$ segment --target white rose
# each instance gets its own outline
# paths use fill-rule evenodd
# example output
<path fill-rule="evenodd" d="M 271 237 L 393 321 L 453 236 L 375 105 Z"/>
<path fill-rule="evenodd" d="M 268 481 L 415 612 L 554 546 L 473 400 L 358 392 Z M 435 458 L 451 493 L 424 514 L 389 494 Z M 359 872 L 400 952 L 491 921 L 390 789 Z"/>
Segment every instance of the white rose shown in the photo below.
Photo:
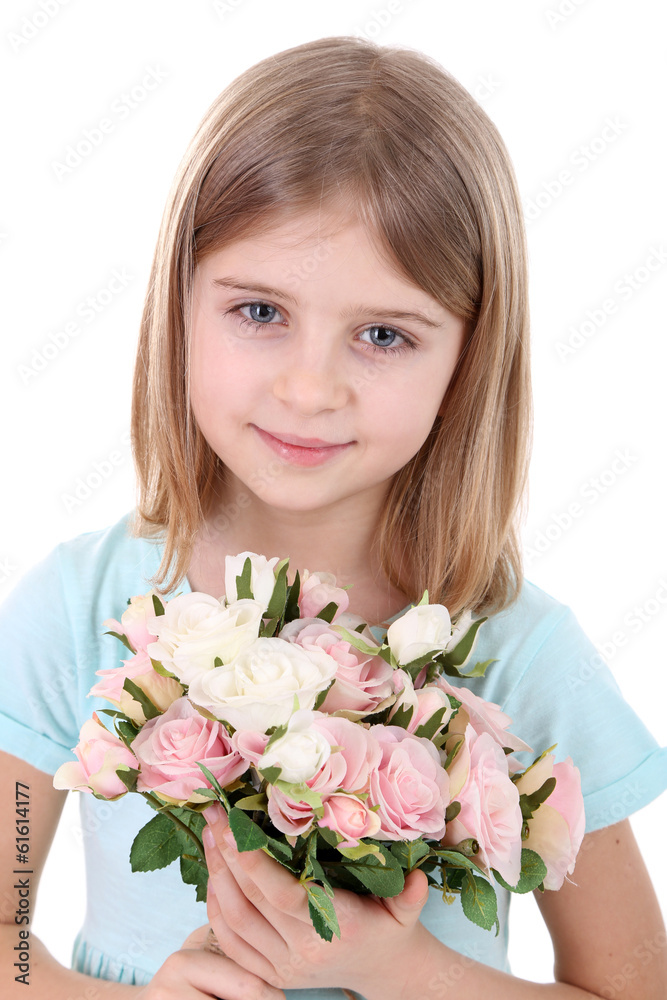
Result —
<path fill-rule="evenodd" d="M 305 782 L 316 774 L 331 755 L 331 745 L 323 733 L 313 727 L 313 721 L 321 714 L 306 710 L 299 710 L 292 715 L 287 724 L 288 731 L 267 749 L 256 766 L 261 770 L 271 767 L 281 768 L 280 780 L 293 784 Z"/>
<path fill-rule="evenodd" d="M 238 600 L 236 577 L 241 576 L 246 558 L 251 558 L 251 575 L 250 584 L 254 599 L 262 606 L 262 611 L 266 610 L 274 590 L 275 582 L 274 566 L 279 562 L 278 556 L 268 560 L 265 556 L 246 551 L 234 556 L 225 556 L 225 590 L 228 603 Z"/>
<path fill-rule="evenodd" d="M 257 640 L 263 609 L 257 601 L 241 600 L 225 607 L 223 602 L 203 593 L 195 592 L 181 595 L 166 603 L 165 614 L 151 619 L 147 627 L 152 634 L 158 636 L 158 641 L 147 644 L 147 652 L 151 658 L 159 661 L 183 683 L 189 685 L 199 673 L 213 670 L 216 656 L 224 663 L 230 662 L 243 649 Z"/>
<path fill-rule="evenodd" d="M 451 638 L 451 620 L 448 610 L 441 604 L 414 606 L 388 627 L 386 639 L 398 663 L 405 665 L 430 652 L 437 653 L 447 648 Z"/>
<path fill-rule="evenodd" d="M 196 677 L 189 689 L 189 696 L 194 703 L 207 710 L 217 718 L 227 722 L 237 729 L 248 729 L 263 733 L 273 726 L 287 723 L 294 710 L 295 695 L 299 708 L 312 709 L 319 692 L 325 689 L 336 673 L 337 662 L 321 650 L 306 650 L 281 638 L 259 638 L 240 653 L 232 662 Z"/>

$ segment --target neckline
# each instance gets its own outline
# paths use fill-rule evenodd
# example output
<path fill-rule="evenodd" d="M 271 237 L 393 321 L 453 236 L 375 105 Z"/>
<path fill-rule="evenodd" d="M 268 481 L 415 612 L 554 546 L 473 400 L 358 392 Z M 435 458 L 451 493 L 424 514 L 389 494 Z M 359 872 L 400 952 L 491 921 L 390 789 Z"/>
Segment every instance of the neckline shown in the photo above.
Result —
<path fill-rule="evenodd" d="M 384 631 L 387 627 L 404 614 L 414 605 L 411 601 L 405 607 L 383 622 L 378 624 L 373 624 L 367 623 L 370 629 Z M 157 556 L 155 563 L 154 573 L 156 572 L 161 562 L 164 549 L 162 540 L 158 539 L 154 539 L 144 538 L 143 540 L 151 546 L 152 553 Z M 175 589 L 174 597 L 176 593 L 190 594 L 194 593 L 187 575 L 187 573 Z"/>

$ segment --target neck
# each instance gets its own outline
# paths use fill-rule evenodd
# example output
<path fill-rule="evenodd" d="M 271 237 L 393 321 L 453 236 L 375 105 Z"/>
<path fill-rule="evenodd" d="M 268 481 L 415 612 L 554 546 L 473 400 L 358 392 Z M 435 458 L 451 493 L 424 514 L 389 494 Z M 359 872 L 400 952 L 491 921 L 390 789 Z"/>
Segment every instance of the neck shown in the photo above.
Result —
<path fill-rule="evenodd" d="M 246 551 L 290 559 L 289 579 L 293 581 L 296 570 L 334 573 L 339 586 L 352 587 L 349 593 L 351 610 L 373 621 L 381 621 L 402 609 L 407 602 L 406 595 L 389 583 L 381 569 L 375 536 L 383 496 L 379 494 L 352 497 L 327 507 L 304 511 L 279 509 L 267 505 L 257 496 L 227 484 L 220 492 L 221 500 L 206 519 L 205 527 L 196 546 L 189 579 L 202 582 L 202 588 L 219 588 L 224 578 L 224 556 Z"/>

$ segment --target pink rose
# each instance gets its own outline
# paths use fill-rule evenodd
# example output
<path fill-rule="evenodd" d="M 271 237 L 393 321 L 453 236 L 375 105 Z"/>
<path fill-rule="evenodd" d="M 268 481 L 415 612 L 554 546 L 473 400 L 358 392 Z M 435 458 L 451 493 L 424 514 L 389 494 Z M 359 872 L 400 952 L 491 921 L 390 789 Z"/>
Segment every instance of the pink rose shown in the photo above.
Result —
<path fill-rule="evenodd" d="M 380 762 L 381 753 L 380 746 L 367 729 L 342 717 L 328 717 L 313 711 L 312 726 L 325 736 L 331 747 L 331 753 L 315 774 L 303 783 L 310 789 L 321 796 L 325 805 L 329 797 L 340 790 L 359 793 L 367 790 L 371 774 Z M 276 828 L 291 836 L 302 834 L 309 830 L 314 820 L 314 810 L 312 806 L 296 798 L 298 791 L 292 796 L 270 785 L 267 790 L 269 799 L 269 815 Z M 233 739 L 248 756 L 257 753 L 260 743 L 236 732 Z"/>
<path fill-rule="evenodd" d="M 293 836 L 306 835 L 312 827 L 315 818 L 313 807 L 302 801 L 295 801 L 287 796 L 280 790 L 274 786 L 269 785 L 267 789 L 268 795 L 268 811 L 270 819 L 276 828 L 287 836 Z"/>
<path fill-rule="evenodd" d="M 368 809 L 364 802 L 352 795 L 340 794 L 334 794 L 329 797 L 324 804 L 323 818 L 319 822 L 319 827 L 326 827 L 341 835 L 344 839 L 338 846 L 344 848 L 358 847 L 361 837 L 375 837 L 380 829 L 381 822 L 377 813 Z"/>
<path fill-rule="evenodd" d="M 372 772 L 379 766 L 381 759 L 381 749 L 371 730 L 342 717 L 320 715 L 314 725 L 324 734 L 331 744 L 332 752 L 317 773 L 306 782 L 310 788 L 324 796 L 344 788 L 346 792 L 362 792 L 367 790 Z"/>
<path fill-rule="evenodd" d="M 123 666 L 97 671 L 96 675 L 102 678 L 89 692 L 89 696 L 101 697 L 111 702 L 133 721 L 142 726 L 147 721 L 140 703 L 133 698 L 131 694 L 122 688 L 126 678 L 132 680 L 158 709 L 163 712 L 178 698 L 183 695 L 183 687 L 174 679 L 161 676 L 153 668 L 150 658 L 145 650 L 141 650 L 133 658 L 122 661 Z"/>
<path fill-rule="evenodd" d="M 486 869 L 495 868 L 509 885 L 516 885 L 520 875 L 522 818 L 517 787 L 510 779 L 505 754 L 493 736 L 486 732 L 477 735 L 469 725 L 465 733 L 470 760 L 467 780 L 457 796 L 462 808 L 458 815 L 448 823 L 443 843 L 451 847 L 471 837 L 478 842 L 480 850 L 475 859 L 478 864 Z"/>
<path fill-rule="evenodd" d="M 501 747 L 507 747 L 516 751 L 530 751 L 533 749 L 517 736 L 507 731 L 507 727 L 512 723 L 511 718 L 505 714 L 497 704 L 484 700 L 467 688 L 453 686 L 441 675 L 436 682 L 446 693 L 450 694 L 465 706 L 472 726 L 477 733 L 487 732 L 496 740 Z"/>
<path fill-rule="evenodd" d="M 333 617 L 333 621 L 348 608 L 349 600 L 347 593 L 344 589 L 336 586 L 335 575 L 328 573 L 309 573 L 306 569 L 300 579 L 300 590 L 299 605 L 301 618 L 315 618 L 331 601 L 339 605 Z"/>
<path fill-rule="evenodd" d="M 92 719 L 86 721 L 81 728 L 78 745 L 73 749 L 78 762 L 68 762 L 60 766 L 54 775 L 53 784 L 56 789 L 76 789 L 80 791 L 92 792 L 106 799 L 116 799 L 127 792 L 127 788 L 116 773 L 116 769 L 124 766 L 138 770 L 139 765 L 133 753 L 113 734 L 102 725 L 95 712 Z"/>
<path fill-rule="evenodd" d="M 115 619 L 108 619 L 103 622 L 103 626 L 127 638 L 135 652 L 145 650 L 148 644 L 154 642 L 155 636 L 147 631 L 146 622 L 155 617 L 155 613 L 152 595 L 160 596 L 153 589 L 145 595 L 131 596 L 129 605 L 123 613 L 119 622 Z"/>
<path fill-rule="evenodd" d="M 151 791 L 166 801 L 180 805 L 208 800 L 193 793 L 196 788 L 211 787 L 196 762 L 203 762 L 224 788 L 247 770 L 247 763 L 233 745 L 225 727 L 218 721 L 204 718 L 184 696 L 175 701 L 164 714 L 148 721 L 133 742 L 132 747 L 141 764 L 141 772 L 137 785 L 138 791 Z"/>
<path fill-rule="evenodd" d="M 413 840 L 423 835 L 439 840 L 445 833 L 445 812 L 450 800 L 448 774 L 441 765 L 437 749 L 429 740 L 412 735 L 400 727 L 376 725 L 368 730 L 380 744 L 382 752 L 380 764 L 370 777 L 369 805 L 378 806 L 378 815 L 381 821 L 380 838 L 392 840 Z"/>
<path fill-rule="evenodd" d="M 393 673 L 393 686 L 398 695 L 396 701 L 392 707 L 388 717 L 388 723 L 400 708 L 406 710 L 412 706 L 413 712 L 407 727 L 408 732 L 413 733 L 422 725 L 429 721 L 435 713 L 444 709 L 437 731 L 439 731 L 447 725 L 453 713 L 452 707 L 447 694 L 438 684 L 430 684 L 415 691 L 410 674 L 401 669 L 395 669 Z"/>
<path fill-rule="evenodd" d="M 522 842 L 524 847 L 534 850 L 541 856 L 547 867 L 547 874 L 544 879 L 545 889 L 556 890 L 560 888 L 566 876 L 574 871 L 576 859 L 585 831 L 585 818 L 580 773 L 569 756 L 564 762 L 554 764 L 554 754 L 548 754 L 515 782 L 520 794 L 530 794 L 538 789 L 550 777 L 556 777 L 556 786 L 548 798 L 538 808 L 528 822 L 529 837 Z"/>
<path fill-rule="evenodd" d="M 393 671 L 390 665 L 379 656 L 367 657 L 329 628 L 326 622 L 315 619 L 300 619 L 289 623 L 281 632 L 279 636 L 308 650 L 323 650 L 337 662 L 335 679 L 321 707 L 325 713 L 344 712 L 350 717 L 359 718 L 379 710 L 393 692 L 391 680 Z"/>

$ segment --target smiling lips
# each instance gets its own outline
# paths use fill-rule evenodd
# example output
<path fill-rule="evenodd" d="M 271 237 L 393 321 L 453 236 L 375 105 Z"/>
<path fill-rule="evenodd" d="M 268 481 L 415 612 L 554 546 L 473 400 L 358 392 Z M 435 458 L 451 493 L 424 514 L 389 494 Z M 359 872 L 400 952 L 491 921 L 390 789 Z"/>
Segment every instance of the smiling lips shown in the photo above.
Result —
<path fill-rule="evenodd" d="M 254 425 L 251 425 L 265 443 L 284 460 L 292 464 L 302 466 L 313 466 L 323 464 L 350 447 L 354 442 L 352 441 L 340 444 L 332 443 L 315 438 L 303 438 L 293 435 L 286 434 L 274 435 Z"/>

